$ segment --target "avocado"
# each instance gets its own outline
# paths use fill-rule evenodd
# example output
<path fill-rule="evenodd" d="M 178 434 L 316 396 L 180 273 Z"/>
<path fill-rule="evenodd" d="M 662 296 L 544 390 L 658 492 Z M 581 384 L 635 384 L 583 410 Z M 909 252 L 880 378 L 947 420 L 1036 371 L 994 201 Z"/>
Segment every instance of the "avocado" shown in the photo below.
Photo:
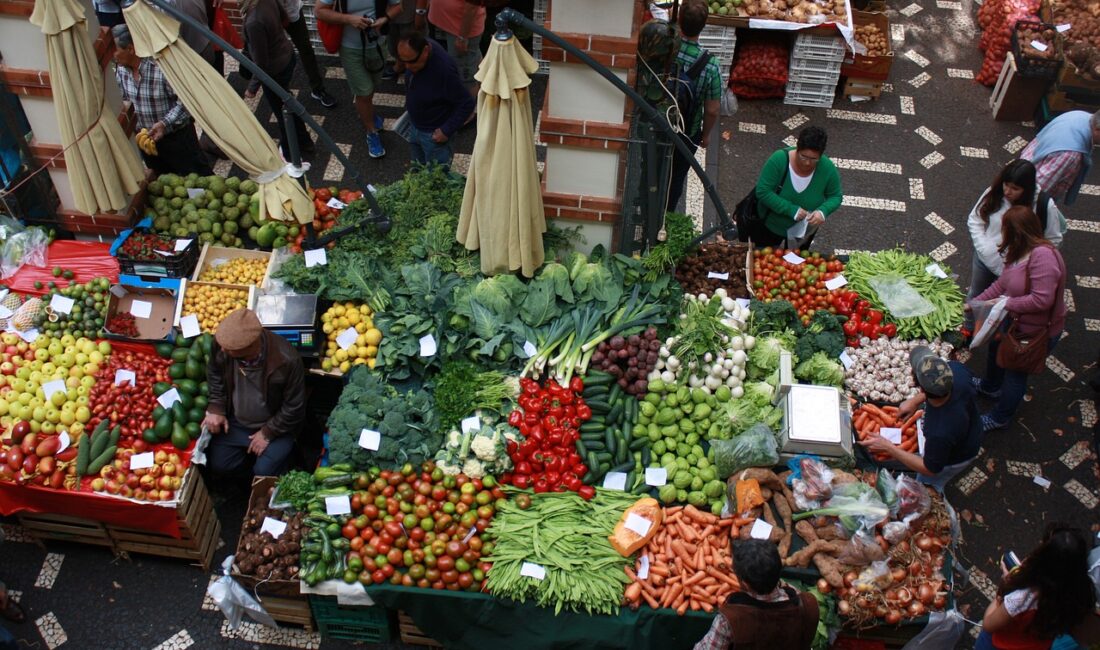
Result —
<path fill-rule="evenodd" d="M 191 439 L 186 430 L 182 425 L 177 422 L 173 426 L 171 436 L 171 441 L 173 445 L 179 449 L 184 450 L 189 446 Z"/>
<path fill-rule="evenodd" d="M 193 358 L 189 357 L 185 364 L 185 374 L 187 378 L 194 380 L 199 380 L 205 377 L 205 366 Z M 173 377 L 177 379 L 180 377 Z"/>
<path fill-rule="evenodd" d="M 202 381 L 199 385 L 199 392 L 201 396 L 208 397 L 209 393 L 208 383 L 206 381 Z"/>
<path fill-rule="evenodd" d="M 179 400 L 178 404 L 182 405 L 184 410 L 190 410 L 194 405 L 194 400 L 191 394 L 183 391 L 177 391 L 179 395 Z M 179 418 L 176 419 L 179 421 Z"/>
<path fill-rule="evenodd" d="M 185 363 L 175 363 L 170 366 L 169 371 L 169 376 L 172 380 L 183 378 L 185 375 Z"/>
<path fill-rule="evenodd" d="M 166 411 L 163 407 L 158 404 L 152 411 L 152 417 L 154 422 L 160 418 Z"/>
<path fill-rule="evenodd" d="M 171 411 L 172 421 L 175 423 L 183 423 L 187 421 L 187 411 L 180 400 L 178 401 L 172 406 Z"/>
<path fill-rule="evenodd" d="M 175 382 L 181 394 L 186 393 L 191 396 L 195 395 L 198 391 L 198 384 L 196 381 L 189 379 L 180 379 Z"/>
<path fill-rule="evenodd" d="M 205 409 L 196 407 L 191 408 L 188 413 L 188 427 L 192 424 L 201 424 L 201 423 L 205 416 Z"/>
<path fill-rule="evenodd" d="M 185 428 L 188 434 L 191 439 L 196 439 L 201 433 L 201 422 L 192 421 L 187 424 Z"/>
<path fill-rule="evenodd" d="M 158 355 L 163 358 L 171 358 L 172 353 L 174 349 L 173 345 L 169 343 L 159 343 L 155 345 L 155 349 Z"/>
<path fill-rule="evenodd" d="M 156 444 L 160 441 L 155 429 L 149 428 L 144 431 L 142 435 L 143 440 L 148 443 L 152 444 Z"/>
<path fill-rule="evenodd" d="M 154 430 L 157 436 L 158 440 L 164 440 L 168 439 L 172 431 L 173 420 L 173 416 L 171 412 L 167 411 L 155 422 Z"/>
<path fill-rule="evenodd" d="M 171 358 L 173 362 L 185 362 L 190 354 L 190 348 L 177 347 L 172 350 Z"/>
<path fill-rule="evenodd" d="M 195 407 L 205 410 L 209 404 L 208 398 L 200 394 L 195 397 Z"/>
<path fill-rule="evenodd" d="M 165 382 L 156 382 L 153 387 L 154 396 L 158 397 L 172 388 L 172 384 Z"/>
<path fill-rule="evenodd" d="M 175 344 L 176 348 L 190 348 L 192 341 L 182 336 L 182 334 L 177 334 L 175 338 Z"/>

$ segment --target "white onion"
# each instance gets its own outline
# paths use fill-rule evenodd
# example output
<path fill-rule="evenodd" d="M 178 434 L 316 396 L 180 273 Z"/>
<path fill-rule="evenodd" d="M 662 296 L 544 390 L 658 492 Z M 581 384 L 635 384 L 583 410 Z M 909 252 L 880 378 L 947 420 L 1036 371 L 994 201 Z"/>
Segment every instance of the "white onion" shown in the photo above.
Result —
<path fill-rule="evenodd" d="M 744 350 L 750 350 L 754 348 L 756 340 L 754 336 L 749 335 L 744 338 Z"/>
<path fill-rule="evenodd" d="M 731 388 L 731 394 L 733 398 L 741 398 L 744 394 L 744 389 L 740 386 Z"/>
<path fill-rule="evenodd" d="M 743 337 L 737 336 L 731 339 L 729 346 L 729 349 L 739 351 L 744 349 L 744 344 L 745 342 Z"/>
<path fill-rule="evenodd" d="M 747 355 L 744 351 L 740 350 L 735 350 L 731 356 L 732 361 L 739 366 L 743 366 L 747 361 Z"/>
<path fill-rule="evenodd" d="M 659 378 L 666 383 L 675 383 L 676 377 L 674 373 L 668 370 L 665 370 L 659 374 Z"/>

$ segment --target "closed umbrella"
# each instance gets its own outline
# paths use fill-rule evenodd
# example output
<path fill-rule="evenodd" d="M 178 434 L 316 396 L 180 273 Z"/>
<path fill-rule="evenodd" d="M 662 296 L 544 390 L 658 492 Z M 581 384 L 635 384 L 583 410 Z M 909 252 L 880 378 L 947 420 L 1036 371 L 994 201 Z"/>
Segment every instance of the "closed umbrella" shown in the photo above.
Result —
<path fill-rule="evenodd" d="M 129 204 L 131 196 L 139 190 L 144 171 L 140 160 L 105 100 L 103 74 L 90 40 L 83 9 L 77 0 L 51 0 L 47 2 L 36 2 L 30 20 L 45 34 L 52 92 L 55 103 L 64 153 L 76 207 L 86 213 L 121 210 Z"/>
<path fill-rule="evenodd" d="M 193 118 L 230 159 L 260 184 L 260 210 L 274 219 L 290 221 L 294 219 L 303 224 L 312 221 L 314 214 L 312 202 L 303 187 L 290 176 L 290 166 L 283 162 L 272 139 L 224 77 L 220 75 L 179 37 L 179 23 L 165 14 L 154 10 L 139 0 L 124 9 L 124 16 L 131 33 L 137 54 L 142 57 L 154 57 L 177 95 Z"/>
<path fill-rule="evenodd" d="M 456 239 L 469 250 L 480 250 L 481 268 L 486 275 L 518 270 L 530 278 L 544 261 L 542 234 L 546 229 L 539 177 L 536 165 L 530 92 L 531 74 L 537 70 L 537 64 L 513 36 L 504 41 L 494 38 L 475 78 L 482 83 L 478 98 L 477 134 L 466 184 Z"/>

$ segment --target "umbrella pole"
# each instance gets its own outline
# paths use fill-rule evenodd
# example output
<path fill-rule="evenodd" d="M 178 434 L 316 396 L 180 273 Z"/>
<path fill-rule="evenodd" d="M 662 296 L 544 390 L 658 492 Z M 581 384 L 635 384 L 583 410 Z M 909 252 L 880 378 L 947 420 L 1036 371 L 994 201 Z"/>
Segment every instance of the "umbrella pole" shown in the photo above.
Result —
<path fill-rule="evenodd" d="M 510 7 L 504 9 L 497 15 L 495 28 L 499 31 L 510 32 L 509 25 L 516 25 L 526 28 L 550 41 L 570 54 L 595 71 L 631 99 L 644 116 L 657 128 L 666 133 L 679 154 L 687 161 L 715 206 L 718 214 L 718 223 L 693 240 L 691 244 L 694 246 L 720 231 L 725 239 L 732 240 L 737 238 L 737 228 L 719 195 L 716 187 L 692 153 L 675 131 L 645 99 L 604 66 L 593 59 L 584 52 L 559 36 Z M 163 0 L 150 0 L 157 3 Z"/>

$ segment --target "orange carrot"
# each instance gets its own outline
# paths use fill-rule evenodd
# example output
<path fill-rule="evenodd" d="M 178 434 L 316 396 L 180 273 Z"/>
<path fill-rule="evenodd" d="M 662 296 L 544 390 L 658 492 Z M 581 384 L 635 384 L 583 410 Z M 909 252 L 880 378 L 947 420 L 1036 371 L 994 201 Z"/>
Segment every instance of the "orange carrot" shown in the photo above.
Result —
<path fill-rule="evenodd" d="M 863 410 L 870 416 L 880 420 L 883 422 L 889 422 L 891 419 L 888 414 L 881 409 L 874 405 L 866 402 L 863 406 Z"/>
<path fill-rule="evenodd" d="M 701 602 L 701 607 L 705 612 L 710 613 L 714 611 L 714 607 L 709 602 L 705 600 Z"/>
<path fill-rule="evenodd" d="M 651 608 L 656 609 L 660 609 L 661 607 L 660 602 L 651 595 L 643 590 L 642 595 L 643 598 Z"/>
<path fill-rule="evenodd" d="M 890 405 L 884 406 L 881 410 L 885 413 L 892 416 L 896 416 L 898 413 L 898 407 Z"/>
<path fill-rule="evenodd" d="M 683 542 L 679 540 L 672 541 L 672 551 L 677 559 L 682 559 L 684 563 L 691 563 L 691 558 L 684 546 Z"/>
<path fill-rule="evenodd" d="M 669 587 L 662 601 L 662 606 L 669 606 L 678 599 L 683 591 L 683 588 L 681 584 L 676 584 Z"/>
<path fill-rule="evenodd" d="M 698 535 L 689 523 L 681 522 L 677 526 L 676 530 L 677 530 L 680 537 L 690 542 L 698 539 Z"/>
<path fill-rule="evenodd" d="M 683 547 L 688 554 L 694 556 L 698 548 L 698 545 L 687 541 L 680 541 Z"/>
<path fill-rule="evenodd" d="M 705 540 L 709 539 L 713 535 L 715 531 L 715 525 L 707 525 L 699 535 Z"/>
<path fill-rule="evenodd" d="M 696 522 L 704 525 L 711 524 L 717 521 L 717 517 L 709 513 L 705 513 L 699 510 L 692 505 L 685 506 L 683 512 L 686 517 Z"/>
<path fill-rule="evenodd" d="M 693 565 L 696 569 L 700 569 L 705 566 L 704 561 L 704 555 L 703 548 L 699 547 L 697 550 L 693 559 Z"/>
<path fill-rule="evenodd" d="M 685 614 L 688 608 L 688 604 L 687 601 L 683 601 L 676 609 L 677 614 L 681 616 Z"/>
<path fill-rule="evenodd" d="M 662 563 L 660 564 L 651 564 L 650 569 L 650 573 L 656 575 L 666 577 L 670 574 L 669 573 L 668 568 Z"/>
<path fill-rule="evenodd" d="M 699 571 L 694 574 L 683 582 L 684 587 L 687 587 L 699 582 L 707 575 L 704 571 Z"/>
<path fill-rule="evenodd" d="M 676 515 L 682 511 L 683 507 L 681 506 L 676 506 L 670 507 L 664 508 L 667 520 L 667 516 Z"/>
<path fill-rule="evenodd" d="M 640 600 L 642 591 L 642 586 L 636 582 L 630 585 L 625 589 L 624 594 L 625 599 L 629 602 L 634 603 Z"/>

